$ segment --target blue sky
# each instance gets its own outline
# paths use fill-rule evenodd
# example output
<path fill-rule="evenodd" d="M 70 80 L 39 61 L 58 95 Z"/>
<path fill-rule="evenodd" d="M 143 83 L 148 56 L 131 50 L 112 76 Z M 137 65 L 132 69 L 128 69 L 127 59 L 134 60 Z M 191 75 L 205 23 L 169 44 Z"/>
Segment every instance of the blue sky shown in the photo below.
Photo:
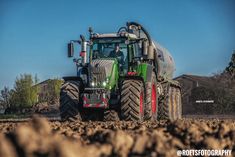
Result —
<path fill-rule="evenodd" d="M 176 63 L 176 69 L 175 76 L 183 74 L 210 75 L 215 72 L 223 70 L 227 66 L 231 56 L 233 48 L 235 49 L 235 0 L 176 0 L 119 0 L 115 1 L 105 0 L 50 0 L 0 0 L 0 90 L 5 86 L 13 87 L 15 78 L 21 74 L 26 73 L 37 74 L 41 82 L 42 81 L 49 78 L 61 77 L 67 75 L 75 75 L 76 70 L 72 60 L 67 58 L 67 42 L 71 39 L 78 39 L 80 34 L 87 34 L 87 28 L 91 25 L 96 32 L 115 32 L 128 21 L 135 21 L 144 25 L 154 39 L 169 50 L 173 56 Z"/>

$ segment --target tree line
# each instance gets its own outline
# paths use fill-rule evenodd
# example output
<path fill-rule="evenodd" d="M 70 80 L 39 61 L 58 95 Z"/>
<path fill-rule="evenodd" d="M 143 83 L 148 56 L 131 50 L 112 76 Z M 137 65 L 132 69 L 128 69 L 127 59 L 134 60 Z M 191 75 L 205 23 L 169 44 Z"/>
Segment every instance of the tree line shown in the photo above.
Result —
<path fill-rule="evenodd" d="M 20 76 L 16 78 L 13 89 L 9 89 L 8 87 L 4 87 L 0 92 L 0 106 L 3 108 L 9 108 L 13 109 L 20 108 L 29 108 L 33 106 L 34 104 L 42 102 L 52 103 L 56 103 L 59 98 L 60 91 L 60 87 L 62 83 L 62 80 L 58 79 L 48 80 L 47 85 L 46 91 L 42 91 L 46 94 L 45 95 L 42 100 L 39 95 L 38 95 L 41 89 L 38 83 L 39 80 L 36 74 L 34 77 L 30 74 L 21 74 Z"/>
<path fill-rule="evenodd" d="M 218 73 L 214 74 L 211 78 L 211 81 L 214 83 L 210 86 L 206 87 L 197 87 L 192 90 L 191 98 L 194 103 L 194 109 L 200 113 L 207 114 L 234 114 L 235 112 L 235 50 L 232 55 L 231 60 L 228 65 L 223 72 Z M 214 100 L 214 104 L 213 102 L 212 105 L 198 104 L 194 102 L 197 100 L 204 100 L 202 99 L 210 100 Z"/>

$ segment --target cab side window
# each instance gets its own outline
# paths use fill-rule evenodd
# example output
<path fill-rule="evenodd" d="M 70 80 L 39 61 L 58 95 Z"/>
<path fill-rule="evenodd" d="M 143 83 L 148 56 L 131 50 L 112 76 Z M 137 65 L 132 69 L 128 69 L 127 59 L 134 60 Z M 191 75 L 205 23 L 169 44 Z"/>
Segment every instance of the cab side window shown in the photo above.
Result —
<path fill-rule="evenodd" d="M 136 43 L 128 45 L 128 58 L 129 62 L 132 62 L 133 58 L 136 57 L 140 57 L 141 55 L 141 47 L 140 49 L 139 44 Z"/>
<path fill-rule="evenodd" d="M 141 49 L 140 45 L 137 43 L 135 43 L 134 46 L 134 56 L 136 57 L 140 57 L 141 55 L 142 50 Z"/>

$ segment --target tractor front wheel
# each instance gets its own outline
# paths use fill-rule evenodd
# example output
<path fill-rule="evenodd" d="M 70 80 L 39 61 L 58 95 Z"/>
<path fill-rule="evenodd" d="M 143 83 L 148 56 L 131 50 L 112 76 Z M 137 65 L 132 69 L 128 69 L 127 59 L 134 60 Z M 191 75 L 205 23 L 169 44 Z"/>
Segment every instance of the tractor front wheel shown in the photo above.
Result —
<path fill-rule="evenodd" d="M 79 110 L 81 106 L 80 101 L 80 96 L 79 89 L 80 85 L 79 82 L 75 81 L 67 81 L 62 85 L 60 95 L 60 110 L 61 120 L 63 121 L 67 120 L 71 121 L 82 120 L 81 114 Z"/>
<path fill-rule="evenodd" d="M 122 84 L 121 93 L 121 116 L 123 120 L 138 121 L 143 121 L 144 115 L 144 104 L 145 98 L 144 85 L 142 81 L 138 80 L 128 79 L 130 80 L 124 80 Z"/>

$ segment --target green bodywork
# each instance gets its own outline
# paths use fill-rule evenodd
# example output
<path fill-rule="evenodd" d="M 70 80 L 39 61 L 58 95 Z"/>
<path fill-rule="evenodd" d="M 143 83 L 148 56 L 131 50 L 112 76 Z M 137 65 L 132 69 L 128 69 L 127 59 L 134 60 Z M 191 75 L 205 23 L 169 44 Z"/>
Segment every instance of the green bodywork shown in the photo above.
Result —
<path fill-rule="evenodd" d="M 126 74 L 125 72 L 124 74 L 119 72 L 118 62 L 115 58 L 115 62 L 112 68 L 112 71 L 110 76 L 108 76 L 108 80 L 109 80 L 107 85 L 106 88 L 107 89 L 111 90 L 112 89 L 118 85 L 119 78 L 122 77 L 128 76 L 127 72 Z M 132 70 L 133 68 L 132 72 L 136 72 L 136 75 L 133 76 L 137 76 L 143 78 L 143 81 L 146 82 L 151 78 L 148 78 L 152 75 L 149 75 L 148 70 L 148 69 L 152 69 L 152 66 L 146 63 L 142 63 L 134 67 L 131 67 Z"/>
<path fill-rule="evenodd" d="M 106 77 L 107 83 L 105 87 L 104 88 L 108 90 L 113 90 L 118 84 L 119 78 L 122 77 L 128 76 L 128 74 L 126 73 L 120 72 L 120 68 L 118 67 L 118 63 L 117 59 L 105 58 L 104 59 L 114 60 L 114 65 L 113 63 L 112 69 L 110 75 Z M 148 69 L 152 67 L 152 66 L 146 63 L 142 63 L 136 66 L 130 67 L 128 68 L 133 70 L 130 71 L 132 72 L 136 72 L 136 75 L 133 76 L 137 76 L 143 78 L 144 83 L 145 82 L 147 81 L 149 76 L 148 73 Z"/>
<path fill-rule="evenodd" d="M 110 74 L 108 75 L 110 76 L 106 76 L 106 84 L 104 87 L 101 83 L 100 86 L 108 90 L 110 90 L 114 91 L 115 89 L 118 85 L 119 81 L 121 81 L 121 78 L 125 78 L 123 77 L 128 76 L 128 72 L 136 72 L 136 74 L 131 76 L 136 77 L 134 76 L 141 77 L 145 83 L 149 78 L 151 76 L 149 73 L 150 69 L 152 75 L 153 66 L 147 63 L 143 62 L 140 61 L 140 64 L 136 64 L 134 65 L 130 63 L 133 59 L 135 55 L 133 54 L 135 53 L 132 46 L 128 44 L 127 46 L 128 52 L 128 67 L 124 68 L 126 69 L 122 71 L 120 69 L 118 60 L 114 58 L 104 57 L 98 59 L 107 60 L 113 60 L 114 62 L 113 66 L 112 64 L 112 69 Z M 93 59 L 92 57 L 94 52 L 93 51 L 93 45 L 91 45 L 90 50 L 89 56 L 89 60 L 91 63 Z M 129 41 L 135 40 L 133 39 L 129 37 L 125 39 Z M 98 42 L 98 40 L 95 41 Z"/>
<path fill-rule="evenodd" d="M 149 65 L 145 63 L 142 63 L 137 66 L 137 71 L 139 77 L 140 75 L 143 79 L 145 83 L 147 80 L 147 69 Z"/>
<path fill-rule="evenodd" d="M 110 76 L 107 76 L 108 80 L 109 80 L 105 88 L 111 90 L 112 88 L 113 90 L 116 85 L 117 85 L 119 78 L 119 71 L 118 62 L 115 58 L 114 60 L 113 58 L 114 62 Z"/>

